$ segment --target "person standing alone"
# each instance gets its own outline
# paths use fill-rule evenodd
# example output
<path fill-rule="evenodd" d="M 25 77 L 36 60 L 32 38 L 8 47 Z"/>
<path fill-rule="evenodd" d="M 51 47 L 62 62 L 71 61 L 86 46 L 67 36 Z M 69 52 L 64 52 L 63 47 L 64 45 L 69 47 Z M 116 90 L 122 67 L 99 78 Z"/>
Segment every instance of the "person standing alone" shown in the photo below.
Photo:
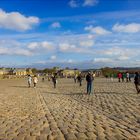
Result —
<path fill-rule="evenodd" d="M 88 72 L 87 77 L 86 75 L 87 87 L 87 94 L 90 94 L 88 95 L 93 94 L 93 81 L 94 79 L 92 74 L 90 73 L 92 72 Z"/>
<path fill-rule="evenodd" d="M 79 86 L 82 86 L 82 75 L 80 73 L 77 77 L 78 83 L 79 81 Z"/>
<path fill-rule="evenodd" d="M 140 94 L 140 87 L 139 89 L 140 83 L 140 76 L 138 72 L 135 72 L 134 83 L 138 94 L 139 92 Z"/>
<path fill-rule="evenodd" d="M 55 74 L 52 76 L 52 80 L 54 87 L 55 88 L 56 88 L 57 80 L 57 74 Z"/>

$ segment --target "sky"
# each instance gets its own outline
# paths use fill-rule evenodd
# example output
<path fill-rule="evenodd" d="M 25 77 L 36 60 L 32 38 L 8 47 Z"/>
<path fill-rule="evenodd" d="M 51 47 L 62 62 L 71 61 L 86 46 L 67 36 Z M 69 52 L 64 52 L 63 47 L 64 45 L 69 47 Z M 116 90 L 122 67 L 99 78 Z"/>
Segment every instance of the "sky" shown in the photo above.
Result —
<path fill-rule="evenodd" d="M 67 67 L 85 69 L 91 68 L 112 67 L 140 67 L 140 1 L 138 0 L 0 0 L 0 67 L 31 67 L 42 68 L 58 66 L 63 68 Z"/>

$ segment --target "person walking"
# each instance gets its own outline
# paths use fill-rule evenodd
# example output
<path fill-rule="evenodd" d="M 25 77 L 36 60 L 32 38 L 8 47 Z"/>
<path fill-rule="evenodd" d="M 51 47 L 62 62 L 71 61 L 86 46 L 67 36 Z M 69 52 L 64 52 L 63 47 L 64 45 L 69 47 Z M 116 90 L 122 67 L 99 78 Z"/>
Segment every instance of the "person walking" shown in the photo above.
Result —
<path fill-rule="evenodd" d="M 110 74 L 110 79 L 113 83 L 114 79 L 114 74 Z"/>
<path fill-rule="evenodd" d="M 124 73 L 122 73 L 122 82 L 124 82 Z"/>
<path fill-rule="evenodd" d="M 140 94 L 140 87 L 139 89 L 140 83 L 140 76 L 138 72 L 135 72 L 134 83 L 138 94 L 139 92 Z"/>
<path fill-rule="evenodd" d="M 74 78 L 74 83 L 78 82 L 77 81 L 77 75 L 75 73 Z"/>
<path fill-rule="evenodd" d="M 38 79 L 36 75 L 35 74 L 33 80 L 34 86 L 35 89 L 36 87 L 36 85 L 38 81 Z"/>
<path fill-rule="evenodd" d="M 122 74 L 120 73 L 118 73 L 118 79 L 119 83 L 121 78 L 122 78 Z"/>
<path fill-rule="evenodd" d="M 45 80 L 44 76 L 43 78 L 42 76 L 42 82 L 46 81 Z"/>
<path fill-rule="evenodd" d="M 129 82 L 130 75 L 127 71 L 126 76 L 126 82 Z"/>
<path fill-rule="evenodd" d="M 129 82 L 131 82 L 131 79 L 133 76 L 131 72 L 129 75 Z"/>
<path fill-rule="evenodd" d="M 77 77 L 78 83 L 79 81 L 79 86 L 82 86 L 82 75 L 80 73 Z"/>
<path fill-rule="evenodd" d="M 56 74 L 52 76 L 52 80 L 54 87 L 55 88 L 56 88 L 57 80 Z"/>
<path fill-rule="evenodd" d="M 86 75 L 87 87 L 87 94 L 90 94 L 88 95 L 93 94 L 93 81 L 94 79 L 92 74 L 90 73 L 92 72 L 88 72 L 87 77 Z"/>
<path fill-rule="evenodd" d="M 28 87 L 30 88 L 31 87 L 32 79 L 31 75 L 28 75 Z"/>

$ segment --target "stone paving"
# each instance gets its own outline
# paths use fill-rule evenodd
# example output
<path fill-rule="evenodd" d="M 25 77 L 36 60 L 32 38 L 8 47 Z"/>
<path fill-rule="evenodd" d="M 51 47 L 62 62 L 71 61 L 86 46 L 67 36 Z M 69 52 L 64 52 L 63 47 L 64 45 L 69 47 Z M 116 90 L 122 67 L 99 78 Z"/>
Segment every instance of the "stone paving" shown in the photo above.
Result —
<path fill-rule="evenodd" d="M 137 95 L 133 83 L 118 83 L 115 79 L 114 83 L 106 79 L 96 78 L 94 84 L 95 87 L 93 95 L 85 95 L 86 84 L 85 80 L 83 83 L 83 87 L 79 87 L 78 83 L 74 83 L 73 79 L 62 79 L 58 80 L 58 85 L 56 89 L 53 89 L 52 83 L 45 80 L 45 83 L 39 82 L 37 89 L 31 88 L 27 88 L 26 85 L 27 84 L 25 80 L 1 80 L 0 83 L 0 140 L 130 140 L 140 140 L 140 95 Z"/>

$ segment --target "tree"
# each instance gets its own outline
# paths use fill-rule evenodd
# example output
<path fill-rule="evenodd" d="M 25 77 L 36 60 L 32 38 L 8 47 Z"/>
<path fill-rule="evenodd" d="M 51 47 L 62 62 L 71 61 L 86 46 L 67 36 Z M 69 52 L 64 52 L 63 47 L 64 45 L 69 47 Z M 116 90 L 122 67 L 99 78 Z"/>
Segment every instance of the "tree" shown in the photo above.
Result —
<path fill-rule="evenodd" d="M 71 68 L 67 67 L 64 69 L 68 70 Z"/>
<path fill-rule="evenodd" d="M 117 75 L 117 74 L 119 71 L 112 68 L 106 67 L 101 69 L 104 76 L 110 76 L 112 74 Z"/>
<path fill-rule="evenodd" d="M 35 68 L 32 68 L 32 73 L 35 74 L 39 71 Z"/>

